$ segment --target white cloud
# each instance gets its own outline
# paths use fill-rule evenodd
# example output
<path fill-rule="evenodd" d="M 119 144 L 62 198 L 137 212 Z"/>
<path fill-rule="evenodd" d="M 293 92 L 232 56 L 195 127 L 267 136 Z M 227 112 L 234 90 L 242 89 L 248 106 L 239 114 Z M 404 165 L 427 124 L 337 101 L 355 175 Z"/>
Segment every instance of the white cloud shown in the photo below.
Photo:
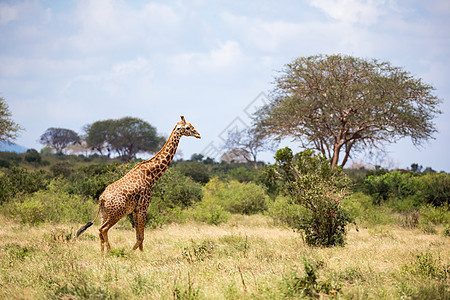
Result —
<path fill-rule="evenodd" d="M 180 75 L 188 75 L 199 71 L 206 72 L 219 72 L 231 69 L 239 65 L 244 58 L 239 43 L 229 40 L 224 43 L 220 43 L 217 47 L 206 53 L 181 53 L 169 59 L 171 62 L 173 72 Z"/>
<path fill-rule="evenodd" d="M 10 6 L 6 4 L 2 3 L 0 5 L 0 25 L 5 25 L 12 21 L 16 20 L 18 16 L 19 12 L 19 8 L 16 6 Z"/>
<path fill-rule="evenodd" d="M 227 12 L 221 13 L 221 18 L 227 26 L 234 30 L 235 34 L 237 35 L 250 46 L 265 52 L 275 52 L 279 51 L 281 47 L 307 31 L 307 29 L 303 24 L 283 21 L 280 20 L 276 21 L 267 21 L 256 18 L 251 18 L 243 16 L 237 16 Z"/>
<path fill-rule="evenodd" d="M 80 75 L 66 84 L 61 93 L 66 97 L 72 98 L 79 86 L 90 89 L 100 89 L 108 95 L 111 96 L 126 95 L 131 90 L 136 89 L 136 87 L 144 87 L 148 85 L 154 76 L 154 72 L 150 63 L 147 59 L 140 57 L 133 60 L 117 63 L 111 66 L 110 70 L 91 74 Z"/>
<path fill-rule="evenodd" d="M 175 11 L 173 7 L 167 5 L 151 2 L 141 7 L 135 8 L 125 2 L 120 1 L 100 0 L 86 0 L 78 2 L 78 6 L 75 15 L 74 27 L 79 28 L 77 33 L 68 39 L 70 44 L 83 52 L 96 53 L 103 51 L 110 51 L 115 48 L 125 48 L 135 46 L 139 43 L 141 47 L 154 47 L 166 43 L 172 42 L 170 36 L 177 33 L 180 23 L 180 18 Z"/>
<path fill-rule="evenodd" d="M 352 23 L 359 23 L 365 25 L 371 25 L 377 23 L 380 16 L 384 14 L 384 6 L 387 0 L 310 0 L 309 3 L 313 6 L 323 10 L 328 15 L 334 19 L 345 22 Z"/>

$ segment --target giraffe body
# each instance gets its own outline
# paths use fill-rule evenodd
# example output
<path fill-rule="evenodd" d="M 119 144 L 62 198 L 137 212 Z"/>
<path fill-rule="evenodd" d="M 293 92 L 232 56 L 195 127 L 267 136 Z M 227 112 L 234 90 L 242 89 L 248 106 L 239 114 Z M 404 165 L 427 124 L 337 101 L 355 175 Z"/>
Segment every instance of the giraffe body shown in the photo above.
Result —
<path fill-rule="evenodd" d="M 125 215 L 132 214 L 134 219 L 136 234 L 136 243 L 133 248 L 143 250 L 144 230 L 147 210 L 151 200 L 151 189 L 153 185 L 162 175 L 168 167 L 174 156 L 180 140 L 183 135 L 200 138 L 200 135 L 191 124 L 186 122 L 182 115 L 180 123 L 178 122 L 168 140 L 161 150 L 152 159 L 144 161 L 137 165 L 123 177 L 115 182 L 107 186 L 99 198 L 99 209 L 96 217 L 93 221 L 88 223 L 79 230 L 76 235 L 77 237 L 89 227 L 100 214 L 101 218 L 101 225 L 99 229 L 99 234 L 102 253 L 105 244 L 108 251 L 110 251 L 110 245 L 108 239 L 108 230 L 118 222 Z"/>

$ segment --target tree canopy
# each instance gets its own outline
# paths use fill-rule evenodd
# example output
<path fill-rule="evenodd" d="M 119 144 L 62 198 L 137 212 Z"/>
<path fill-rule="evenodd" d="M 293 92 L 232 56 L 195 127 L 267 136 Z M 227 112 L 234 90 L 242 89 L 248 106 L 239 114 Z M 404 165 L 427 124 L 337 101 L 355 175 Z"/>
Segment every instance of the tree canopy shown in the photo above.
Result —
<path fill-rule="evenodd" d="M 40 139 L 40 143 L 44 145 L 48 146 L 56 150 L 57 153 L 62 153 L 64 149 L 71 145 L 75 144 L 80 142 L 80 138 L 78 134 L 72 130 L 63 128 L 57 128 L 51 127 L 46 130 L 44 134 L 41 135 Z"/>
<path fill-rule="evenodd" d="M 85 127 L 86 135 L 86 141 L 89 147 L 103 155 L 107 152 L 109 157 L 111 152 L 115 152 L 123 159 L 127 161 L 135 158 L 137 153 L 144 152 L 153 153 L 160 149 L 164 142 L 164 138 L 157 135 L 156 128 L 150 125 L 149 123 L 138 118 L 129 117 L 125 117 L 120 119 L 111 119 L 95 122 Z"/>
<path fill-rule="evenodd" d="M 433 120 L 440 113 L 439 106 L 441 101 L 434 93 L 434 88 L 401 68 L 375 59 L 365 59 L 341 55 L 318 55 L 307 57 L 300 57 L 287 64 L 275 81 L 275 87 L 272 92 L 272 101 L 255 114 L 255 124 L 265 135 L 274 136 L 279 139 L 286 137 L 292 137 L 306 147 L 314 148 L 330 160 L 333 167 L 340 164 L 344 166 L 353 152 L 380 147 L 387 143 L 392 143 L 404 137 L 410 137 L 414 145 L 417 146 L 430 139 L 437 130 Z"/>
<path fill-rule="evenodd" d="M 22 129 L 19 124 L 15 123 L 11 118 L 12 114 L 9 110 L 8 106 L 4 98 L 0 96 L 0 142 L 5 142 L 10 143 L 14 140 L 15 140 L 17 136 L 19 131 L 22 130 Z"/>

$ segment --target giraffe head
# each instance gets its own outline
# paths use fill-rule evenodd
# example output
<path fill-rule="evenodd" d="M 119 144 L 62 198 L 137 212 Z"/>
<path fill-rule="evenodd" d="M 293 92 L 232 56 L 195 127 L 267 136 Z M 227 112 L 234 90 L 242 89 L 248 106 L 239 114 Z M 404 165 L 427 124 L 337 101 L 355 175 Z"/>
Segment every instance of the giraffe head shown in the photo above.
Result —
<path fill-rule="evenodd" d="M 176 128 L 177 131 L 181 134 L 187 136 L 192 136 L 197 138 L 201 138 L 200 134 L 199 134 L 191 123 L 186 122 L 184 116 L 181 116 L 181 121 L 177 123 Z"/>

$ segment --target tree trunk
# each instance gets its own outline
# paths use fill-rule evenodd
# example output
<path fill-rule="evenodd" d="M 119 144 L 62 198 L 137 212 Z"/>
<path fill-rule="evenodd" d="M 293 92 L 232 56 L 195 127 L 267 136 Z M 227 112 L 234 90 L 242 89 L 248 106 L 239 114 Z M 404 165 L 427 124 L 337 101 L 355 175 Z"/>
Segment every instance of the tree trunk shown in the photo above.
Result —
<path fill-rule="evenodd" d="M 338 143 L 334 145 L 334 149 L 333 156 L 331 160 L 331 167 L 334 168 L 336 167 L 339 161 L 339 156 L 342 145 L 341 143 Z"/>

